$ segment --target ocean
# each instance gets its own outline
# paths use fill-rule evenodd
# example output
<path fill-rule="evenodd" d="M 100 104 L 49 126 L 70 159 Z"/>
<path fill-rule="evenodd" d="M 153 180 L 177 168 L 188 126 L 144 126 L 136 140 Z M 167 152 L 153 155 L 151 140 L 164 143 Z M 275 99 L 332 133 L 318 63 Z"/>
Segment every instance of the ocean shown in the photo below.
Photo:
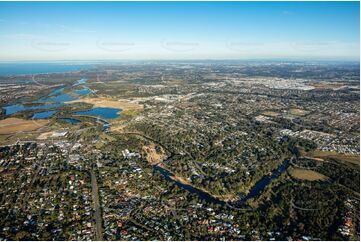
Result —
<path fill-rule="evenodd" d="M 78 70 L 94 68 L 94 65 L 90 64 L 86 64 L 70 63 L 71 62 L 64 63 L 60 62 L 58 63 L 0 63 L 0 76 L 23 75 L 35 74 L 54 73 L 58 73 L 74 71 L 78 71 Z"/>

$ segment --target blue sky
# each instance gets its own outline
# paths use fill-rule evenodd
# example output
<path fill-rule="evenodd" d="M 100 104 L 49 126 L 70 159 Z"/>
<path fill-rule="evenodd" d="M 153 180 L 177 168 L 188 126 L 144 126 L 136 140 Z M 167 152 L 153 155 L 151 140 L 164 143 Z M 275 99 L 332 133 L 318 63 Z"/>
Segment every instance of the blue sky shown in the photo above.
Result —
<path fill-rule="evenodd" d="M 0 2 L 0 61 L 27 60 L 95 60 L 118 59 L 271 59 L 275 58 L 355 60 L 359 59 L 360 23 L 359 2 L 155 2 L 8 2 Z"/>

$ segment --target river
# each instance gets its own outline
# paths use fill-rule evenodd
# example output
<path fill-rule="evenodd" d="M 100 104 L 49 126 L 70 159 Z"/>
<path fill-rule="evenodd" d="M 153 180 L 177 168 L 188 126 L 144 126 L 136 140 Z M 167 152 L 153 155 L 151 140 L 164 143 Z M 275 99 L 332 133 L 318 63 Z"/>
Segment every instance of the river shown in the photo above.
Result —
<path fill-rule="evenodd" d="M 234 207 L 239 207 L 245 204 L 249 199 L 253 198 L 258 197 L 273 180 L 279 177 L 282 173 L 286 171 L 289 165 L 289 160 L 285 159 L 279 167 L 271 172 L 271 174 L 265 176 L 254 185 L 246 196 L 240 197 L 240 199 L 236 201 L 228 202 L 228 204 Z M 166 180 L 174 182 L 177 186 L 188 191 L 189 192 L 197 195 L 201 199 L 207 202 L 221 205 L 225 205 L 227 203 L 213 196 L 208 193 L 194 187 L 180 182 L 172 178 L 174 175 L 169 171 L 157 165 L 154 165 L 153 168 L 164 176 Z"/>

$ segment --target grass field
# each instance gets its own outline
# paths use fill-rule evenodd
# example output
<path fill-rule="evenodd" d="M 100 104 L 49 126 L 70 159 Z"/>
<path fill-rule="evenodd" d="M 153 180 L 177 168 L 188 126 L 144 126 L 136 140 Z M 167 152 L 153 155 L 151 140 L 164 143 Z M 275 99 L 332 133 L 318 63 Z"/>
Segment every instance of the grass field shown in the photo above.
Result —
<path fill-rule="evenodd" d="M 96 107 L 101 107 L 116 108 L 124 110 L 122 111 L 139 110 L 143 109 L 143 106 L 135 103 L 131 103 L 126 101 L 112 100 L 108 98 L 83 98 L 85 99 L 81 99 L 68 102 L 66 103 L 74 103 L 81 102 L 85 103 L 92 104 Z"/>
<path fill-rule="evenodd" d="M 295 168 L 289 168 L 288 171 L 290 175 L 294 178 L 301 180 L 314 181 L 323 181 L 328 179 L 327 177 L 322 174 L 315 171 L 305 169 Z"/>
<path fill-rule="evenodd" d="M 263 115 L 273 117 L 277 117 L 279 114 L 276 112 L 270 111 L 266 111 L 262 113 Z"/>
<path fill-rule="evenodd" d="M 308 111 L 301 109 L 295 108 L 291 108 L 289 111 L 290 114 L 292 115 L 299 116 L 303 116 L 307 114 L 308 112 Z"/>
<path fill-rule="evenodd" d="M 311 84 L 311 85 L 317 89 L 336 89 L 341 87 L 345 85 L 345 83 L 331 82 L 322 81 L 320 82 L 315 82 Z"/>
<path fill-rule="evenodd" d="M 360 163 L 360 156 L 358 155 L 348 155 L 330 151 L 329 151 L 313 150 L 315 151 L 307 152 L 301 152 L 301 155 L 305 157 L 315 158 L 317 159 L 321 159 L 323 160 L 329 158 L 335 159 L 335 160 L 343 162 L 348 162 L 355 165 L 359 165 Z"/>
<path fill-rule="evenodd" d="M 31 120 L 27 120 L 16 118 L 6 118 L 8 119 L 0 120 L 0 134 L 4 135 L 9 134 L 11 134 L 21 132 L 26 132 L 36 130 L 48 124 L 50 122 L 47 120 L 35 120 L 37 121 Z"/>

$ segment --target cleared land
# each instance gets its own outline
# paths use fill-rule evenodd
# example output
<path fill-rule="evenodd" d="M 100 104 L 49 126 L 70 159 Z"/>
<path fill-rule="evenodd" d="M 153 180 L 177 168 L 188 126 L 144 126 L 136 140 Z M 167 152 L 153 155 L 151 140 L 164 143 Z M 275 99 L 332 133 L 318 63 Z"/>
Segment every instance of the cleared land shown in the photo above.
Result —
<path fill-rule="evenodd" d="M 335 89 L 340 88 L 346 84 L 342 83 L 336 83 L 328 82 L 320 81 L 322 82 L 310 83 L 312 84 L 309 84 L 317 89 L 323 90 L 326 89 L 330 89 L 334 90 Z"/>
<path fill-rule="evenodd" d="M 8 119 L 0 120 L 0 134 L 11 134 L 20 132 L 24 132 L 36 130 L 48 124 L 50 122 L 47 120 L 35 120 L 37 121 L 31 120 L 27 120 L 16 118 L 6 118 Z"/>
<path fill-rule="evenodd" d="M 303 116 L 307 114 L 308 113 L 309 113 L 308 111 L 301 109 L 295 108 L 291 108 L 289 111 L 290 114 L 292 115 L 299 116 Z"/>
<path fill-rule="evenodd" d="M 358 155 L 348 155 L 335 152 L 331 151 L 327 151 L 315 150 L 311 152 L 301 152 L 302 156 L 306 157 L 310 157 L 310 158 L 323 160 L 329 158 L 337 160 L 343 162 L 341 161 L 345 161 L 355 165 L 359 165 L 360 163 L 360 156 Z"/>
<path fill-rule="evenodd" d="M 322 174 L 315 171 L 305 169 L 295 168 L 289 168 L 289 172 L 292 177 L 297 179 L 311 181 L 323 181 L 327 179 L 327 177 Z"/>
<path fill-rule="evenodd" d="M 263 115 L 272 117 L 276 117 L 280 114 L 279 113 L 272 111 L 266 111 L 262 113 Z"/>
<path fill-rule="evenodd" d="M 81 99 L 68 102 L 66 103 L 77 103 L 81 102 L 85 103 L 92 104 L 96 107 L 105 107 L 122 109 L 124 113 L 124 111 L 134 110 L 138 110 L 143 109 L 143 106 L 135 103 L 131 103 L 126 101 L 127 100 L 114 100 L 107 98 L 83 98 L 85 99 Z"/>
<path fill-rule="evenodd" d="M 150 164 L 155 165 L 161 163 L 166 157 L 165 153 L 162 147 L 158 146 L 158 150 L 157 150 L 155 145 L 153 144 L 148 146 L 143 146 L 142 150 L 144 155 L 146 159 Z"/>
<path fill-rule="evenodd" d="M 47 139 L 53 135 L 53 134 L 52 130 L 51 132 L 47 132 L 40 134 L 37 138 L 37 139 L 42 140 L 43 140 Z"/>

